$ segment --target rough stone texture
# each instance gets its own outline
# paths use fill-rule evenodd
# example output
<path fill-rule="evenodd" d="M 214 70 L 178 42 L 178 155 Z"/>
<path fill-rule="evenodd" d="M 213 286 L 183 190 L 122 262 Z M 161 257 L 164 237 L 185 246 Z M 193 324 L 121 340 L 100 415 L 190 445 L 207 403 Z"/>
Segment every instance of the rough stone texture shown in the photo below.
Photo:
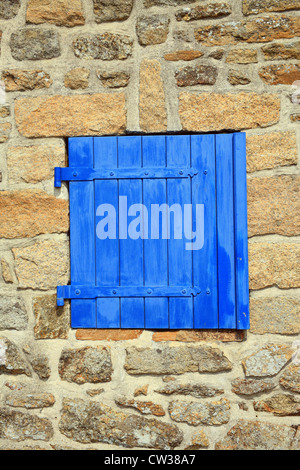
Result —
<path fill-rule="evenodd" d="M 161 405 L 155 404 L 153 402 L 149 401 L 142 401 L 131 399 L 127 399 L 123 397 L 124 398 L 119 398 L 115 400 L 116 404 L 122 407 L 125 407 L 132 408 L 138 411 L 142 414 L 144 415 L 165 416 L 165 412 Z"/>
<path fill-rule="evenodd" d="M 196 66 L 190 66 L 184 67 L 176 71 L 175 74 L 177 85 L 181 87 L 197 85 L 214 85 L 216 81 L 218 75 L 218 71 L 216 67 L 209 66 L 203 65 L 198 65 Z"/>
<path fill-rule="evenodd" d="M 134 392 L 134 397 L 142 395 L 147 396 L 148 392 L 149 384 L 142 386 L 137 388 Z"/>
<path fill-rule="evenodd" d="M 89 85 L 89 78 L 90 72 L 88 69 L 84 68 L 74 68 L 67 73 L 64 78 L 64 85 L 65 87 L 73 90 L 80 89 L 84 89 L 88 87 Z"/>
<path fill-rule="evenodd" d="M 130 448 L 135 447 L 155 448 L 165 450 L 172 449 L 180 444 L 183 438 L 182 432 L 174 425 L 162 422 L 158 420 L 135 415 L 129 415 L 100 403 L 90 402 L 78 400 L 65 399 L 63 403 L 62 416 L 59 425 L 60 432 L 69 438 L 83 443 L 100 442 L 110 444 L 119 445 Z"/>
<path fill-rule="evenodd" d="M 144 6 L 147 8 L 154 6 L 177 6 L 194 3 L 197 0 L 144 0 Z"/>
<path fill-rule="evenodd" d="M 259 71 L 259 75 L 262 80 L 266 83 L 273 85 L 283 84 L 286 85 L 292 85 L 295 81 L 300 79 L 300 66 L 296 64 L 286 64 L 284 65 L 272 65 L 264 67 Z"/>
<path fill-rule="evenodd" d="M 290 116 L 291 122 L 296 123 L 298 123 L 300 120 L 300 114 L 294 114 Z"/>
<path fill-rule="evenodd" d="M 126 121 L 125 98 L 124 93 L 109 94 L 99 93 L 92 95 L 60 96 L 43 96 L 32 98 L 25 98 L 17 99 L 15 105 L 15 116 L 18 129 L 20 133 L 26 137 L 48 137 L 71 136 L 81 136 L 113 134 L 123 134 L 126 128 Z"/>
<path fill-rule="evenodd" d="M 5 404 L 14 407 L 19 407 L 29 409 L 36 409 L 36 408 L 40 409 L 53 406 L 55 403 L 55 398 L 52 393 L 42 392 L 37 392 L 31 391 L 26 390 L 21 390 L 13 391 L 5 395 L 5 401 L 4 399 Z"/>
<path fill-rule="evenodd" d="M 130 17 L 133 5 L 133 0 L 93 0 L 95 17 L 95 21 L 98 23 L 117 21 L 124 21 Z"/>
<path fill-rule="evenodd" d="M 274 43 L 263 46 L 262 50 L 265 60 L 284 60 L 295 59 L 300 60 L 300 41 L 289 44 L 281 43 Z"/>
<path fill-rule="evenodd" d="M 27 246 L 23 246 L 11 248 L 15 259 L 15 268 L 20 288 L 28 288 L 45 290 L 54 289 L 59 285 L 66 285 L 69 281 L 69 252 L 67 242 L 44 240 L 38 241 Z"/>
<path fill-rule="evenodd" d="M 125 87 L 129 84 L 130 76 L 128 73 L 124 72 L 109 72 L 97 70 L 97 76 L 105 88 L 116 88 Z"/>
<path fill-rule="evenodd" d="M 164 59 L 168 61 L 191 61 L 203 56 L 203 52 L 195 50 L 179 50 L 164 55 Z"/>
<path fill-rule="evenodd" d="M 273 344 L 268 344 L 255 352 L 243 360 L 242 363 L 245 373 L 246 377 L 271 377 L 277 375 L 280 371 L 288 362 L 291 358 L 293 353 L 292 347 L 287 345 Z"/>
<path fill-rule="evenodd" d="M 71 27 L 84 24 L 85 22 L 82 5 L 82 0 L 29 0 L 27 8 L 26 19 L 27 23 L 37 24 L 50 23 L 60 26 L 64 26 Z"/>
<path fill-rule="evenodd" d="M 231 14 L 232 10 L 230 5 L 225 3 L 210 3 L 204 6 L 200 5 L 192 8 L 184 8 L 177 11 L 175 15 L 177 21 L 184 21 L 189 22 L 189 21 L 205 19 L 212 18 L 219 18 L 227 16 Z"/>
<path fill-rule="evenodd" d="M 247 135 L 247 172 L 251 172 L 285 166 L 296 165 L 298 160 L 296 136 L 295 132 L 291 131 L 287 131 L 283 132 L 275 132 L 258 135 Z"/>
<path fill-rule="evenodd" d="M 257 402 L 254 402 L 253 406 L 255 411 L 263 411 L 267 412 L 272 413 L 277 416 L 300 416 L 300 398 L 285 394 L 278 394 Z"/>
<path fill-rule="evenodd" d="M 98 59 L 110 61 L 113 60 L 124 60 L 131 56 L 132 53 L 133 41 L 129 36 L 125 35 L 108 33 L 106 33 L 95 35 L 82 35 L 76 38 L 73 42 L 73 48 L 75 56 L 82 59 Z"/>
<path fill-rule="evenodd" d="M 10 107 L 5 105 L 4 106 L 0 106 L 0 118 L 5 118 L 9 116 L 10 116 Z"/>
<path fill-rule="evenodd" d="M 232 391 L 238 395 L 249 396 L 264 392 L 267 392 L 274 389 L 276 387 L 276 383 L 271 379 L 242 379 L 238 378 L 232 381 Z"/>
<path fill-rule="evenodd" d="M 27 439 L 49 441 L 53 436 L 54 432 L 50 420 L 46 418 L 41 418 L 40 417 L 17 411 L 13 411 L 6 408 L 0 408 L 0 439 L 10 439 L 20 441 Z"/>
<path fill-rule="evenodd" d="M 32 90 L 36 89 L 49 88 L 53 82 L 50 77 L 50 75 L 42 70 L 34 70 L 12 69 L 2 71 L 2 77 L 1 77 L 5 84 L 5 88 L 6 92 Z"/>
<path fill-rule="evenodd" d="M 148 17 L 144 16 L 137 19 L 136 30 L 138 40 L 141 45 L 146 46 L 164 43 L 166 41 L 169 31 L 169 26 L 170 20 L 167 15 L 153 15 Z"/>
<path fill-rule="evenodd" d="M 18 347 L 11 341 L 8 338 L 0 336 L 0 374 L 8 374 L 17 375 L 24 374 L 30 377 L 32 375 L 29 367 L 22 353 Z"/>
<path fill-rule="evenodd" d="M 143 330 L 111 329 L 77 329 L 76 332 L 76 340 L 90 340 L 99 341 L 103 340 L 110 341 L 119 341 L 135 339 L 139 337 L 142 334 Z"/>
<path fill-rule="evenodd" d="M 288 335 L 295 335 L 300 333 L 300 311 L 299 300 L 297 297 L 287 296 L 280 296 L 278 295 L 274 297 L 252 298 L 250 300 L 250 328 L 252 333 L 262 335 L 266 333 Z"/>
<path fill-rule="evenodd" d="M 59 37 L 57 32 L 53 30 L 30 28 L 21 29 L 16 33 L 12 33 L 10 40 L 11 53 L 14 59 L 19 61 L 30 60 L 52 59 L 61 55 Z"/>
<path fill-rule="evenodd" d="M 68 210 L 68 202 L 54 197 L 41 190 L 23 190 L 19 191 L 1 191 L 0 196 L 1 220 L 0 237 L 9 239 L 31 237 L 45 233 L 60 233 L 69 231 Z"/>
<path fill-rule="evenodd" d="M 1 266 L 2 276 L 5 283 L 10 283 L 11 285 L 14 281 L 14 280 L 11 269 L 9 264 L 5 259 L 1 259 Z"/>
<path fill-rule="evenodd" d="M 222 398 L 217 401 L 190 402 L 180 401 L 173 401 L 170 403 L 168 408 L 171 419 L 177 422 L 185 422 L 191 425 L 196 426 L 200 424 L 207 425 L 213 425 L 215 426 L 225 424 L 230 420 L 230 403 L 226 398 Z"/>
<path fill-rule="evenodd" d="M 184 449 L 187 450 L 198 450 L 200 449 L 209 447 L 209 441 L 207 436 L 204 431 L 200 429 L 194 433 L 191 439 L 190 444 Z"/>
<path fill-rule="evenodd" d="M 152 340 L 156 342 L 169 341 L 191 342 L 208 341 L 235 342 L 239 342 L 245 340 L 245 332 L 242 330 L 221 330 L 217 331 L 209 330 L 175 330 L 171 331 L 160 331 L 153 333 Z"/>
<path fill-rule="evenodd" d="M 232 427 L 224 438 L 216 444 L 215 449 L 218 450 L 290 450 L 292 445 L 295 433 L 295 430 L 290 426 L 280 424 L 255 421 L 240 420 L 237 424 Z"/>
<path fill-rule="evenodd" d="M 216 60 L 221 60 L 223 57 L 225 52 L 224 49 L 218 49 L 214 51 L 207 56 L 210 58 L 212 58 Z"/>
<path fill-rule="evenodd" d="M 165 395 L 185 395 L 192 396 L 196 398 L 211 397 L 223 394 L 224 390 L 220 388 L 215 387 L 211 385 L 203 384 L 179 384 L 175 382 L 170 382 L 165 386 L 159 389 L 156 389 L 155 392 Z"/>
<path fill-rule="evenodd" d="M 20 6 L 20 0 L 0 0 L 0 18 L 1 20 L 5 20 L 10 19 L 16 16 L 19 10 Z"/>
<path fill-rule="evenodd" d="M 291 363 L 285 370 L 283 374 L 280 379 L 280 385 L 285 389 L 295 393 L 300 393 L 300 365 L 299 363 L 295 364 Z"/>
<path fill-rule="evenodd" d="M 100 389 L 95 389 L 87 390 L 86 393 L 90 396 L 92 397 L 97 396 L 104 392 L 105 390 L 102 388 L 98 388 Z"/>
<path fill-rule="evenodd" d="M 163 83 L 161 75 L 161 64 L 156 60 L 144 60 L 141 65 L 140 70 L 140 88 L 139 111 L 139 119 L 141 130 L 144 132 L 159 132 L 166 131 L 167 127 L 167 116 L 165 100 L 165 95 Z"/>
<path fill-rule="evenodd" d="M 79 349 L 69 349 L 62 352 L 59 362 L 59 374 L 62 380 L 79 384 L 107 382 L 111 380 L 112 371 L 112 367 L 110 349 L 103 347 L 86 347 Z"/>
<path fill-rule="evenodd" d="M 267 94 L 245 93 L 233 94 L 227 93 L 223 94 L 213 93 L 196 93 L 182 92 L 179 97 L 179 113 L 181 120 L 183 130 L 190 131 L 214 131 L 230 129 L 234 129 L 238 130 L 250 128 L 265 127 L 275 124 L 279 121 L 280 105 L 280 100 L 279 96 L 272 94 Z"/>
<path fill-rule="evenodd" d="M 195 29 L 195 39 L 205 46 L 232 45 L 242 43 L 252 43 L 269 42 L 278 39 L 292 38 L 300 35 L 300 18 L 292 16 L 282 15 L 280 16 L 269 16 L 253 19 L 246 21 L 228 22 L 215 25 L 208 25 Z"/>
<path fill-rule="evenodd" d="M 0 144 L 3 143 L 7 142 L 7 141 L 9 138 L 11 131 L 12 126 L 11 125 L 10 123 L 0 123 Z"/>
<path fill-rule="evenodd" d="M 243 14 L 246 15 L 256 14 L 268 12 L 277 11 L 299 10 L 300 9 L 298 0 L 243 0 Z"/>
<path fill-rule="evenodd" d="M 244 71 L 230 70 L 228 76 L 228 80 L 230 84 L 234 86 L 239 85 L 247 85 L 252 82 L 251 81 L 247 74 Z"/>
<path fill-rule="evenodd" d="M 126 358 L 124 367 L 127 372 L 132 375 L 140 375 L 150 374 L 157 375 L 164 374 L 168 375 L 173 374 L 178 375 L 187 372 L 218 372 L 232 370 L 232 365 L 220 349 L 205 346 L 191 347 L 186 346 L 178 347 L 172 347 L 165 346 L 156 349 L 132 347 L 126 348 Z"/>
<path fill-rule="evenodd" d="M 34 355 L 33 357 L 29 356 L 29 361 L 34 371 L 38 376 L 40 380 L 48 380 L 51 374 L 51 369 L 49 365 L 49 361 L 48 356 L 41 354 L 37 354 L 39 355 Z"/>
<path fill-rule="evenodd" d="M 271 286 L 277 286 L 281 288 L 300 287 L 300 271 L 298 262 L 300 254 L 300 244 L 296 243 L 276 242 L 271 243 L 263 242 L 249 243 L 249 283 L 250 289 L 260 289 Z"/>
<path fill-rule="evenodd" d="M 0 330 L 16 330 L 21 331 L 26 329 L 28 321 L 28 317 L 25 304 L 22 298 L 18 296 L 14 297 L 9 297 L 2 294 L 0 298 Z"/>
<path fill-rule="evenodd" d="M 231 49 L 228 54 L 226 58 L 226 63 L 233 64 L 246 64 L 257 63 L 258 61 L 257 51 L 252 49 Z"/>
<path fill-rule="evenodd" d="M 277 233 L 281 235 L 291 236 L 300 234 L 300 178 L 296 176 L 275 176 L 277 177 L 255 178 L 248 179 L 248 232 L 249 236 Z M 258 213 L 261 215 L 257 218 Z"/>
<path fill-rule="evenodd" d="M 34 184 L 46 180 L 52 179 L 54 176 L 54 167 L 64 167 L 66 164 L 66 149 L 63 142 L 55 143 L 50 142 L 47 144 L 25 146 L 12 146 L 8 148 L 7 155 L 7 161 L 9 181 L 11 183 L 32 183 Z"/>
<path fill-rule="evenodd" d="M 36 322 L 34 328 L 34 334 L 36 339 L 55 339 L 53 338 L 67 339 L 68 337 L 70 326 L 70 313 L 69 304 L 67 304 L 63 307 L 57 307 L 56 300 L 56 295 L 44 295 L 33 298 L 33 313 L 34 313 Z"/>

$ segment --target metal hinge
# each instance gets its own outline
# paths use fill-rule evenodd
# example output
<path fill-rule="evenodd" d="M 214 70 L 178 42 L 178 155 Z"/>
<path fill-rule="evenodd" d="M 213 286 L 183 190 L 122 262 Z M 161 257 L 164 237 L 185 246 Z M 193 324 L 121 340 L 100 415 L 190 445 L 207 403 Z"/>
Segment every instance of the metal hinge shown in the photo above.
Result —
<path fill-rule="evenodd" d="M 55 187 L 61 187 L 61 181 L 89 181 L 105 179 L 142 179 L 187 178 L 193 178 L 199 171 L 192 168 L 131 168 L 118 169 L 120 168 L 112 169 L 98 169 L 79 167 L 73 168 L 69 167 L 65 168 L 55 167 L 54 181 Z"/>
<path fill-rule="evenodd" d="M 103 287 L 93 286 L 72 285 L 68 286 L 57 286 L 57 306 L 64 306 L 64 299 L 85 299 L 129 297 L 187 297 L 196 296 L 201 293 L 200 287 L 166 286 L 160 287 L 138 286 L 122 287 L 124 286 L 101 286 Z"/>

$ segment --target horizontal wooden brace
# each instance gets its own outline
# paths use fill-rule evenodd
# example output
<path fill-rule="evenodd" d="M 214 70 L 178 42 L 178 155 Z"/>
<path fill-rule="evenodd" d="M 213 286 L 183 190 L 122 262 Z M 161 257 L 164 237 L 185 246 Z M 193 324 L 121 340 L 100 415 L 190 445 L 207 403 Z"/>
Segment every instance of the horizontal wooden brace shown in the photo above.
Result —
<path fill-rule="evenodd" d="M 101 286 L 103 287 L 95 286 L 69 285 L 71 286 L 57 286 L 57 306 L 64 306 L 64 299 L 94 299 L 98 298 L 129 297 L 187 297 L 196 296 L 201 293 L 200 287 L 170 286 L 157 287 L 141 286 L 132 286 L 128 287 L 118 286 Z"/>
<path fill-rule="evenodd" d="M 61 181 L 88 181 L 106 179 L 112 180 L 113 179 L 153 179 L 176 178 L 191 178 L 198 174 L 198 170 L 191 168 L 144 168 L 127 168 L 97 169 L 81 167 L 76 168 L 66 167 L 67 168 L 55 167 L 54 181 L 55 187 L 61 187 Z"/>

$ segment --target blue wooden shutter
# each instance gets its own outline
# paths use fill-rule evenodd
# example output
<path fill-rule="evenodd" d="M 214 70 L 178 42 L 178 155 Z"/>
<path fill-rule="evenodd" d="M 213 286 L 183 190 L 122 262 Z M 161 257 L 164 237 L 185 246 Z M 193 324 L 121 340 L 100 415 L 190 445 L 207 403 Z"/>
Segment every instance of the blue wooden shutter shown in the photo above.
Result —
<path fill-rule="evenodd" d="M 62 181 L 70 181 L 70 233 L 71 255 L 71 285 L 57 287 L 57 303 L 62 306 L 64 299 L 71 299 L 72 328 L 225 329 L 249 329 L 249 302 L 248 279 L 246 167 L 246 146 L 244 133 L 237 134 L 104 137 L 69 139 L 69 168 L 55 168 L 55 185 L 59 187 Z M 186 244 L 189 240 L 175 236 L 174 217 L 170 217 L 167 237 L 160 232 L 158 236 L 151 237 L 151 208 L 153 204 L 159 205 L 166 204 L 193 207 L 193 230 L 196 225 L 196 204 L 204 206 L 204 244 L 200 250 L 186 250 Z M 118 222 L 125 196 L 128 208 L 133 204 L 143 204 L 148 212 L 148 238 L 131 239 L 124 231 L 124 224 Z M 96 233 L 97 222 L 101 219 L 96 209 L 103 204 L 110 204 L 115 208 L 117 225 L 115 238 L 99 239 Z M 133 218 L 128 215 L 128 224 Z"/>

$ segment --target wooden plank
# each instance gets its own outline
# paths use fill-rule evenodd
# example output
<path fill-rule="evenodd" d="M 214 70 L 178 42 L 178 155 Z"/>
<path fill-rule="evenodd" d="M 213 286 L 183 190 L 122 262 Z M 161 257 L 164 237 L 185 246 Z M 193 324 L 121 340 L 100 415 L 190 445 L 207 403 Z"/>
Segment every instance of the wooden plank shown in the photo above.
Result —
<path fill-rule="evenodd" d="M 141 238 L 137 239 L 131 239 L 127 233 L 127 238 L 120 240 L 120 285 L 125 286 L 143 285 L 144 276 L 143 273 L 143 241 Z M 135 136 L 118 137 L 118 163 L 120 168 L 140 168 L 142 164 L 141 137 Z M 121 328 L 143 328 L 145 323 L 144 320 L 144 298 L 135 298 L 131 299 L 125 298 L 121 300 Z M 135 204 L 142 203 L 142 180 L 125 180 L 119 180 L 119 197 L 123 196 L 127 197 L 127 207 Z M 128 217 L 128 224 L 121 222 L 119 229 L 120 239 L 124 235 L 121 225 L 126 225 L 129 229 L 130 223 L 137 217 Z M 120 208 L 120 216 L 125 217 L 126 208 Z"/>
<path fill-rule="evenodd" d="M 192 286 L 192 252 L 186 250 L 186 241 L 183 234 L 181 239 L 175 239 L 174 222 L 174 217 L 170 216 L 170 239 L 168 242 L 168 261 L 169 285 L 181 285 Z M 169 325 L 170 329 L 193 328 L 193 298 L 169 298 Z M 167 136 L 167 167 L 177 167 L 180 171 L 180 167 L 190 167 L 190 136 Z M 191 180 L 176 179 L 178 180 L 167 180 L 167 202 L 170 208 L 174 204 L 179 204 L 183 213 L 184 204 L 191 204 Z"/>
<path fill-rule="evenodd" d="M 217 226 L 218 248 L 218 275 L 219 297 L 219 328 L 236 328 L 235 281 L 235 263 L 234 240 L 234 209 L 233 186 L 233 137 L 231 133 L 227 135 L 216 135 L 216 159 L 217 203 Z"/>
<path fill-rule="evenodd" d="M 217 263 L 216 203 L 215 146 L 215 135 L 193 135 L 191 138 L 191 154 L 192 166 L 198 169 L 198 175 L 192 179 L 193 227 L 197 226 L 195 219 L 196 213 L 195 204 L 204 204 L 204 243 L 202 248 L 198 250 L 193 250 L 193 284 L 201 288 L 201 295 L 196 296 L 194 300 L 194 327 L 198 329 L 214 329 L 218 328 L 218 287 L 217 276 L 218 276 Z M 199 232 L 201 222 L 202 221 L 198 220 Z"/>
<path fill-rule="evenodd" d="M 100 239 L 96 232 L 96 286 L 119 286 L 119 253 L 118 228 L 115 234 L 116 238 L 112 238 Z M 117 229 L 118 211 L 118 180 L 95 180 L 95 199 L 96 225 L 108 215 L 104 210 L 99 213 L 100 205 L 105 204 L 110 204 L 115 211 L 116 221 L 115 219 Z M 99 137 L 94 139 L 94 168 L 116 168 L 118 163 L 117 142 L 117 137 Z M 120 314 L 119 299 L 99 298 L 96 300 L 97 305 L 97 328 L 120 328 Z"/>
<path fill-rule="evenodd" d="M 235 252 L 236 274 L 236 295 L 237 317 L 237 329 L 250 329 L 249 312 L 249 290 L 248 267 L 248 242 L 247 219 L 247 189 L 246 156 L 246 133 L 235 133 L 234 137 L 234 195 L 235 217 Z"/>
<path fill-rule="evenodd" d="M 78 283 L 84 285 L 94 285 L 95 281 L 95 232 L 94 209 L 94 182 L 70 182 L 69 188 L 70 194 L 70 246 L 71 268 L 71 283 L 74 284 Z M 71 300 L 71 324 L 72 328 L 96 328 L 96 304 L 95 300 Z M 76 167 L 93 167 L 93 138 L 88 137 L 86 138 L 69 138 L 69 165 Z"/>
<path fill-rule="evenodd" d="M 143 181 L 143 202 L 148 210 L 149 230 L 148 239 L 144 239 L 144 281 L 146 286 L 168 286 L 168 254 L 167 250 L 168 246 L 167 241 L 162 239 L 162 224 L 160 224 L 159 231 L 159 239 L 152 239 L 151 227 L 155 223 L 151 216 L 151 204 L 161 205 L 166 203 L 166 179 L 148 179 Z M 166 160 L 166 140 L 165 136 L 146 136 L 142 138 L 143 150 L 143 167 L 164 167 Z M 168 316 L 168 298 L 165 297 L 161 298 L 157 298 L 145 299 L 145 327 L 154 329 L 159 328 L 168 328 L 169 323 Z"/>

